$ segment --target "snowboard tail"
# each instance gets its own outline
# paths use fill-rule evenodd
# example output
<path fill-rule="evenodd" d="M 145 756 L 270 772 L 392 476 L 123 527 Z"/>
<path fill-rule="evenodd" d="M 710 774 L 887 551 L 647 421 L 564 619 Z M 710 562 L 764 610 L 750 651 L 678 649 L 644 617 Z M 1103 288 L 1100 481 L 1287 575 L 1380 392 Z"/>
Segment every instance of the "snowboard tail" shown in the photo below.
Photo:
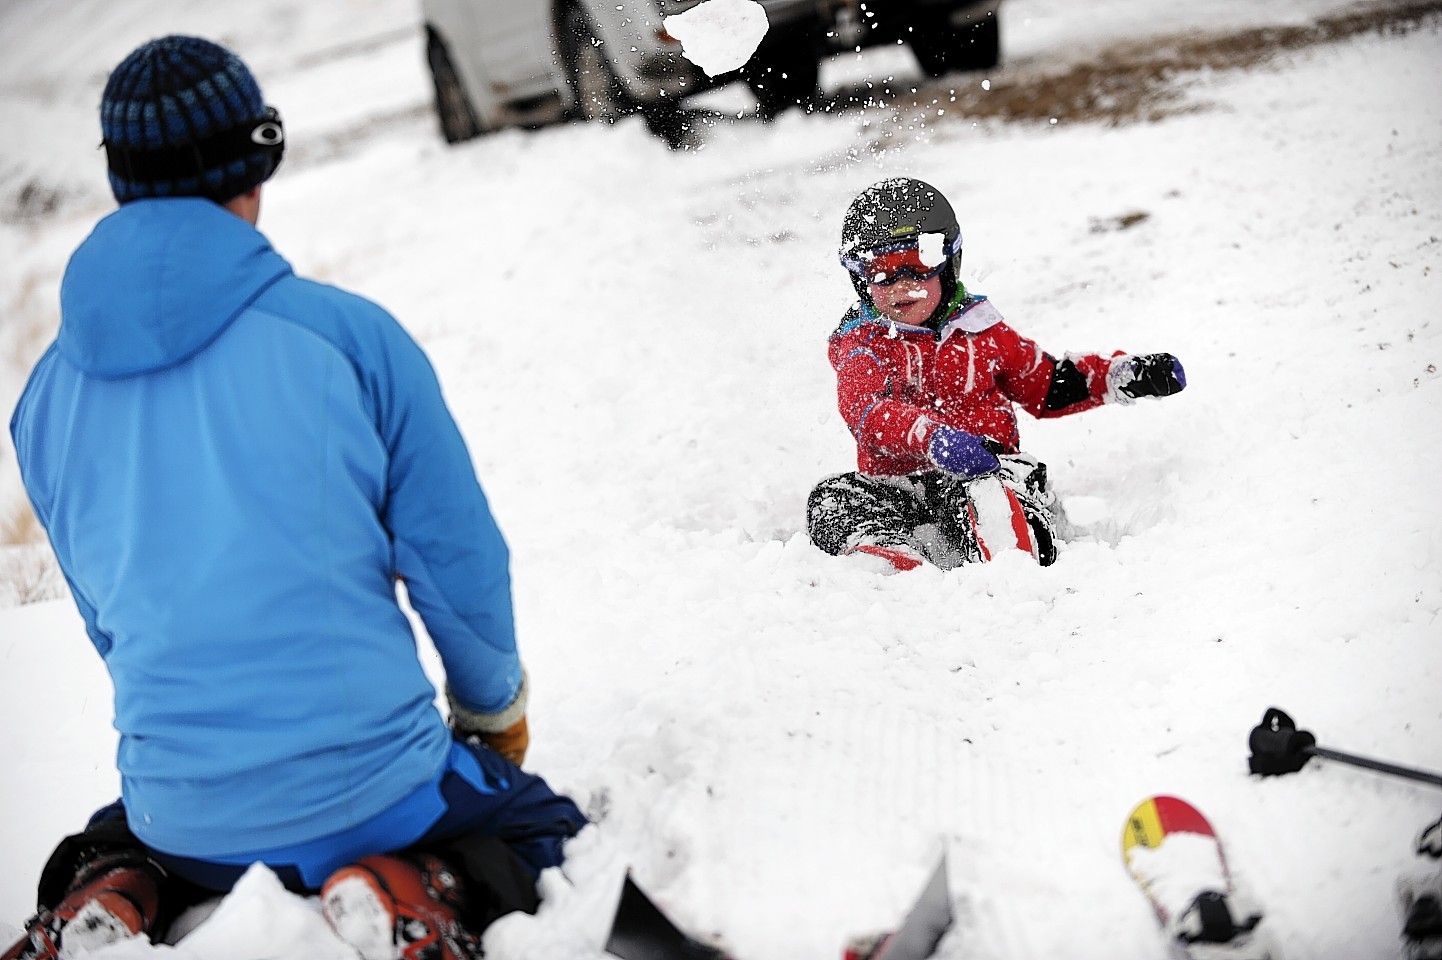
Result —
<path fill-rule="evenodd" d="M 626 876 L 605 949 L 607 953 L 622 960 L 731 960 L 726 954 L 685 934 L 671 921 L 634 881 L 628 872 Z"/>
<path fill-rule="evenodd" d="M 649 897 L 627 873 L 605 948 L 606 953 L 621 960 L 734 960 L 727 954 L 684 933 Z M 951 899 L 947 881 L 946 861 L 944 855 L 901 925 L 893 932 L 851 940 L 843 960 L 929 960 L 953 922 Z"/>
<path fill-rule="evenodd" d="M 940 941 L 953 924 L 953 914 L 947 877 L 946 860 L 944 854 L 900 927 L 894 932 L 855 938 L 848 944 L 842 960 L 925 960 L 933 956 Z"/>

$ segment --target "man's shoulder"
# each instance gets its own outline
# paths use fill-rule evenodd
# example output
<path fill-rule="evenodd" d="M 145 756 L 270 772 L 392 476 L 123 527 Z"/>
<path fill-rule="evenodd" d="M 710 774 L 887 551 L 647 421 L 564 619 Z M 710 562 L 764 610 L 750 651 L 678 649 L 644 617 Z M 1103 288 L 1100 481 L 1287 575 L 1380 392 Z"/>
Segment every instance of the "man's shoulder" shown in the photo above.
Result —
<path fill-rule="evenodd" d="M 292 274 L 279 281 L 256 302 L 261 309 L 282 304 L 301 310 L 327 310 L 342 311 L 372 318 L 392 320 L 391 315 L 383 307 L 362 295 L 338 286 L 298 275 Z"/>
<path fill-rule="evenodd" d="M 293 274 L 281 279 L 260 295 L 252 305 L 254 309 L 309 329 L 314 333 L 339 345 L 349 346 L 406 335 L 397 321 L 385 308 L 358 293 L 330 284 Z"/>

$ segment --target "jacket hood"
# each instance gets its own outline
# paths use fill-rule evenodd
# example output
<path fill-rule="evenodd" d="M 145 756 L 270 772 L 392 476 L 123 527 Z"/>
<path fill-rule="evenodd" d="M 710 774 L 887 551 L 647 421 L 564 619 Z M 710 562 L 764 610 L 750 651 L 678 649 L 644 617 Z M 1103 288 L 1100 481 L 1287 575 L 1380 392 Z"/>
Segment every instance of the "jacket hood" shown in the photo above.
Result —
<path fill-rule="evenodd" d="M 289 265 L 253 226 L 211 201 L 198 198 L 145 199 L 126 204 L 100 222 L 72 256 L 61 285 L 62 320 L 56 346 L 68 360 L 90 375 L 114 379 L 178 365 L 206 346 L 267 288 L 292 271 Z"/>

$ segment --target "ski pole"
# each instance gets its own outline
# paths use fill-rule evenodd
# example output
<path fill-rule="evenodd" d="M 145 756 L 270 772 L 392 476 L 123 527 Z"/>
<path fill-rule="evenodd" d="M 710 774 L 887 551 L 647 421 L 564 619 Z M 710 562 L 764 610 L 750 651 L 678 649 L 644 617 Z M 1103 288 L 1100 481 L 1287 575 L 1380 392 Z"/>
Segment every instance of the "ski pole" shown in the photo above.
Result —
<path fill-rule="evenodd" d="M 1248 761 L 1251 772 L 1264 776 L 1278 775 L 1298 771 L 1314 756 L 1345 763 L 1408 779 L 1442 787 L 1442 775 L 1318 746 L 1314 737 L 1309 731 L 1299 731 L 1291 717 L 1278 708 L 1270 707 L 1265 713 L 1261 723 L 1250 733 L 1249 744 L 1252 753 Z"/>

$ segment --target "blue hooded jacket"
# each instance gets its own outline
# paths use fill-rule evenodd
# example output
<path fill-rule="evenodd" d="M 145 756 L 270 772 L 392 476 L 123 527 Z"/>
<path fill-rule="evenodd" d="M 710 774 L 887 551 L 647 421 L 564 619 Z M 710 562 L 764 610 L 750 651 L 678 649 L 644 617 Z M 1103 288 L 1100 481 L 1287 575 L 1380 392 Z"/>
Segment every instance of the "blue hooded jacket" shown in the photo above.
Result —
<path fill-rule="evenodd" d="M 242 858 L 251 852 L 309 844 L 415 808 L 417 837 L 439 812 L 437 801 L 414 807 L 417 791 L 433 794 L 452 744 L 419 661 L 412 629 L 395 596 L 399 576 L 441 655 L 453 693 L 461 704 L 482 713 L 502 710 L 516 698 L 522 678 L 514 637 L 507 552 L 432 369 L 419 347 L 382 308 L 335 288 L 299 278 L 254 227 L 207 199 L 181 198 L 133 201 L 101 221 L 72 257 L 61 288 L 61 332 L 36 366 L 10 424 L 23 477 L 90 634 L 114 681 L 119 766 L 130 825 L 142 841 L 162 851 L 194 858 Z"/>

